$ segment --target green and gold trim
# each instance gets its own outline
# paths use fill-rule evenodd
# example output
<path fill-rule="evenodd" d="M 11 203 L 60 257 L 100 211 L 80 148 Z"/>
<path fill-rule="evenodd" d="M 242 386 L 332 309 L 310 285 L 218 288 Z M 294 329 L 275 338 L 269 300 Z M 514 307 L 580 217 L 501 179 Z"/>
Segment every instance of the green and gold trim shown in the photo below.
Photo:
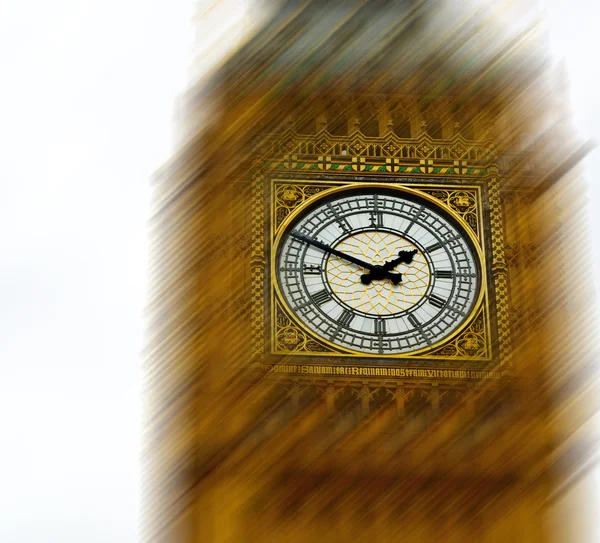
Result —
<path fill-rule="evenodd" d="M 357 172 L 362 172 L 374 174 L 383 174 L 396 173 L 472 177 L 486 176 L 489 172 L 487 168 L 480 165 L 470 165 L 467 160 L 457 160 L 413 159 L 389 158 L 373 156 L 360 157 L 354 156 L 317 156 L 285 155 L 282 160 L 267 161 L 263 163 L 264 170 L 282 170 L 303 171 L 312 170 L 342 173 Z"/>

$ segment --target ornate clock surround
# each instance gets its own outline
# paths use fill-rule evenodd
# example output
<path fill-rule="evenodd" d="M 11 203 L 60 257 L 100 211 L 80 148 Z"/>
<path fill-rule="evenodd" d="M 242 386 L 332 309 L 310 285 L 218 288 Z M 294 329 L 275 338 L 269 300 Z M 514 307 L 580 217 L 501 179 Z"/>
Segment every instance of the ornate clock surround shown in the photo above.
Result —
<path fill-rule="evenodd" d="M 498 188 L 498 169 L 491 161 L 483 165 L 481 159 L 472 166 L 466 161 L 425 160 L 416 155 L 400 161 L 382 157 L 358 157 L 350 155 L 313 157 L 312 164 L 298 156 L 283 155 L 271 160 L 256 160 L 253 178 L 252 220 L 253 224 L 252 311 L 252 342 L 253 362 L 269 373 L 294 377 L 325 378 L 336 376 L 371 378 L 422 378 L 440 380 L 495 380 L 501 378 L 509 366 L 506 274 L 504 260 L 504 237 Z M 370 182 L 383 183 L 409 188 L 436 199 L 440 206 L 460 216 L 469 227 L 469 237 L 484 253 L 483 296 L 460 332 L 425 353 L 377 357 L 366 354 L 348 354 L 326 345 L 300 327 L 278 298 L 274 288 L 271 273 L 273 241 L 282 223 L 289 214 L 321 192 L 330 188 Z M 456 150 L 462 144 L 466 159 L 473 148 L 459 136 L 452 144 Z M 431 141 L 428 135 L 422 135 L 420 150 L 441 143 Z M 488 150 L 494 146 L 488 143 L 475 145 Z M 299 141 L 303 138 L 292 133 Z"/>

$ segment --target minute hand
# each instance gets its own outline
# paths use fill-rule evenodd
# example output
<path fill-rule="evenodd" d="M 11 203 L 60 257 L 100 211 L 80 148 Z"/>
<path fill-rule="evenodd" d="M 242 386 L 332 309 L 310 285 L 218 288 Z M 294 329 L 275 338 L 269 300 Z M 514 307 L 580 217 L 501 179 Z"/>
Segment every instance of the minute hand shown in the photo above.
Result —
<path fill-rule="evenodd" d="M 316 240 L 302 234 L 293 232 L 289 235 L 301 241 L 305 242 L 321 249 L 326 252 L 330 253 L 369 270 L 374 270 L 376 266 L 368 263 L 353 256 L 342 252 L 335 249 Z"/>

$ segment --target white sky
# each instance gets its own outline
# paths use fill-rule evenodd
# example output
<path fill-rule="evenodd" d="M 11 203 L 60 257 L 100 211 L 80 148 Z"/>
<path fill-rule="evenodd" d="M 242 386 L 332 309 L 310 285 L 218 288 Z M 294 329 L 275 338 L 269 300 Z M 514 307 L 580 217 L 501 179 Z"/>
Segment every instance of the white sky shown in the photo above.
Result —
<path fill-rule="evenodd" d="M 582 0 L 544 0 L 539 3 L 544 6 L 547 21 L 550 31 L 550 48 L 556 59 L 565 59 L 569 77 L 570 108 L 574 125 L 582 138 L 591 139 L 600 144 L 600 66 L 596 59 L 600 46 L 600 36 L 597 23 L 600 16 L 599 3 Z M 600 466 L 596 465 L 584 479 L 565 496 L 560 513 L 572 518 L 579 518 L 581 525 L 578 535 L 572 532 L 560 540 L 564 527 L 559 518 L 555 519 L 557 541 L 578 541 L 589 543 L 600 541 Z M 594 297 L 597 301 L 600 287 L 600 249 L 596 240 L 600 239 L 600 186 L 597 179 L 600 168 L 600 152 L 597 148 L 583 160 L 583 174 L 587 183 L 588 199 L 587 215 L 592 243 L 590 247 L 594 270 L 582 270 L 581 280 L 593 282 L 595 289 Z M 590 437 L 600 435 L 600 412 L 582 428 L 582 433 Z M 600 315 L 600 308 L 596 307 L 596 329 Z M 594 348 L 596 361 L 598 363 L 597 342 Z M 589 502 L 581 504 L 587 496 Z M 596 460 L 600 452 L 596 451 Z"/>
<path fill-rule="evenodd" d="M 170 155 L 172 100 L 184 82 L 188 41 L 187 22 L 191 14 L 190 3 L 164 0 L 16 1 L 0 4 L 0 285 L 2 339 L 0 347 L 0 542 L 113 543 L 136 541 L 138 492 L 139 356 L 141 345 L 141 311 L 145 286 L 147 178 Z"/>
<path fill-rule="evenodd" d="M 138 505 L 139 359 L 145 286 L 147 178 L 170 154 L 172 101 L 184 83 L 190 42 L 191 0 L 8 0 L 0 2 L 0 283 L 0 421 L 0 542 L 115 543 L 135 541 Z M 550 5 L 555 30 L 553 46 L 570 61 L 574 116 L 582 133 L 596 138 L 600 121 L 599 79 L 593 65 L 600 41 L 595 26 L 600 10 L 594 2 L 584 2 L 573 16 L 575 2 L 555 0 Z M 244 7 L 230 0 L 226 10 L 238 20 Z M 586 163 L 599 169 L 597 152 Z M 600 200 L 596 184 L 591 192 L 597 206 Z"/>

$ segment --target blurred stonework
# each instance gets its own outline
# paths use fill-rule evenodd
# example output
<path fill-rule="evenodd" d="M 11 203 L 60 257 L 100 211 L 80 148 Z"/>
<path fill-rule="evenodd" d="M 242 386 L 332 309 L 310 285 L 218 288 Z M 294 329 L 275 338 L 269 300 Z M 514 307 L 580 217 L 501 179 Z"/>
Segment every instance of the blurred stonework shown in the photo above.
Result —
<path fill-rule="evenodd" d="M 558 531 L 552 526 L 563 523 L 560 498 L 583 474 L 597 446 L 595 434 L 581 430 L 596 411 L 597 392 L 592 347 L 591 279 L 582 209 L 586 201 L 576 166 L 590 146 L 578 139 L 568 121 L 566 77 L 548 59 L 545 30 L 534 1 L 457 2 L 422 0 L 316 1 L 259 3 L 239 22 L 250 34 L 183 95 L 179 103 L 179 150 L 156 175 L 146 376 L 146 412 L 143 541 L 210 542 L 584 541 L 583 526 Z M 279 319 L 271 295 L 271 229 L 278 219 L 274 180 L 297 183 L 338 182 L 433 183 L 448 201 L 456 187 L 477 187 L 482 201 L 473 227 L 483 242 L 487 296 L 485 333 L 477 328 L 427 357 L 387 359 L 385 373 L 373 371 L 382 361 L 346 357 L 298 343 L 298 334 L 289 333 L 278 348 Z M 472 205 L 463 193 L 454 209 Z"/>

